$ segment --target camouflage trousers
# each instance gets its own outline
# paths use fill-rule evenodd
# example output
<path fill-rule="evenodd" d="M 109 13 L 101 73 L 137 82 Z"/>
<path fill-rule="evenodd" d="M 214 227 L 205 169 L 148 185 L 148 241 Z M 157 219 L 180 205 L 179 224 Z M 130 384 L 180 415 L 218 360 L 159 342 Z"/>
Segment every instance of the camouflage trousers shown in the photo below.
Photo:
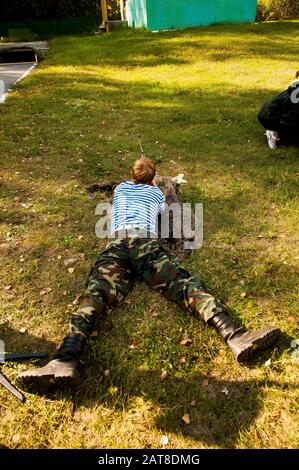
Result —
<path fill-rule="evenodd" d="M 175 302 L 189 312 L 199 316 L 206 322 L 224 310 L 221 302 L 205 291 L 202 281 L 197 277 L 193 276 L 185 269 L 181 265 L 176 256 L 166 251 L 161 243 L 156 239 L 133 237 L 132 238 L 114 239 L 109 243 L 96 262 L 90 274 L 88 285 L 78 309 L 71 317 L 71 331 L 81 333 L 88 339 L 91 333 L 98 328 L 101 320 L 108 310 L 119 304 L 126 296 L 133 286 L 136 279 L 144 280 L 150 287 L 159 292 L 167 299 Z"/>

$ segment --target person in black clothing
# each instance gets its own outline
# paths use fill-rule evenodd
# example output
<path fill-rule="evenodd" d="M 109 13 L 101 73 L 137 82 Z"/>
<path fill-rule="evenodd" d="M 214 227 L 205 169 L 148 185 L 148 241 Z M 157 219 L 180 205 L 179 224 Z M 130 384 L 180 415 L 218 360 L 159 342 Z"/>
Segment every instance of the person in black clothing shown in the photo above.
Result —
<path fill-rule="evenodd" d="M 299 70 L 296 74 L 296 81 L 289 86 L 288 89 L 277 95 L 263 105 L 258 114 L 259 121 L 266 130 L 265 134 L 270 148 L 273 149 L 277 147 L 277 143 L 287 144 L 299 142 Z"/>

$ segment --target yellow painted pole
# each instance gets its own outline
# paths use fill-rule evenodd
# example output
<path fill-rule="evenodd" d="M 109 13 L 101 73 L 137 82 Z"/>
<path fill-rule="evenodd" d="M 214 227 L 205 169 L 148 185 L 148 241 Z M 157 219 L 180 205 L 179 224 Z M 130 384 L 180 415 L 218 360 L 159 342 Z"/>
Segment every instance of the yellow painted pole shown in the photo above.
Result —
<path fill-rule="evenodd" d="M 101 7 L 102 15 L 102 19 L 104 23 L 106 32 L 109 32 L 108 16 L 107 9 L 107 5 L 106 0 L 101 0 Z"/>

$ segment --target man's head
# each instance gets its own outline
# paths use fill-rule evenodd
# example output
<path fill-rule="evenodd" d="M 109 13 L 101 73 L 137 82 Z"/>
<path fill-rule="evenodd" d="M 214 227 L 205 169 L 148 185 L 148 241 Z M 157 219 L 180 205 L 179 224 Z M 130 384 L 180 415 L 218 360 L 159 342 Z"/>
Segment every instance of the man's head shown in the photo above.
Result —
<path fill-rule="evenodd" d="M 152 184 L 155 176 L 156 174 L 156 167 L 154 161 L 149 158 L 145 157 L 142 157 L 135 161 L 131 174 L 132 179 L 135 184 Z"/>

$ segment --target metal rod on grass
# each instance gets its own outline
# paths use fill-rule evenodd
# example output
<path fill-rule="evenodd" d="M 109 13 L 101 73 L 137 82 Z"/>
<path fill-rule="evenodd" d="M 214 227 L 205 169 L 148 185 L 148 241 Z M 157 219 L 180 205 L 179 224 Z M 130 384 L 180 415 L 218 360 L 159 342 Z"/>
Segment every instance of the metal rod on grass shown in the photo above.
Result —
<path fill-rule="evenodd" d="M 145 156 L 145 152 L 144 154 L 143 148 L 141 142 L 140 134 L 137 134 L 137 136 L 141 152 L 141 157 L 144 158 Z"/>

